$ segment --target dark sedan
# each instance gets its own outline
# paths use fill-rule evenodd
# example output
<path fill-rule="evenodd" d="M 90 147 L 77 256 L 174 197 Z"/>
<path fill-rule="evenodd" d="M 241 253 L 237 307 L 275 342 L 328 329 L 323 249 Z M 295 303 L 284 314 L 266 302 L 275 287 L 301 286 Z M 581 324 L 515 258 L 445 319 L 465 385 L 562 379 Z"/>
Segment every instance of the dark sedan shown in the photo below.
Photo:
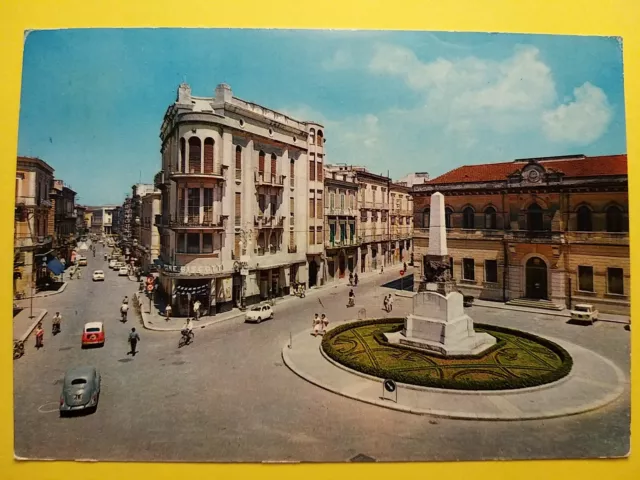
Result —
<path fill-rule="evenodd" d="M 101 376 L 95 367 L 76 367 L 71 369 L 66 372 L 64 380 L 63 389 L 60 399 L 60 415 L 63 416 L 70 413 L 78 411 L 91 411 L 95 412 L 97 410 L 100 392 Z"/>

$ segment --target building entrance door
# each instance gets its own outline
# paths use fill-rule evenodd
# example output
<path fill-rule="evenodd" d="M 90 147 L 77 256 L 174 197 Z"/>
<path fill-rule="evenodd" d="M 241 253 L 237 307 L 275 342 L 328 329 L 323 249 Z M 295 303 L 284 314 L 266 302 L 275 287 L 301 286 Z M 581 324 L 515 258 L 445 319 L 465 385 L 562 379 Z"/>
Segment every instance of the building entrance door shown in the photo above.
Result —
<path fill-rule="evenodd" d="M 526 297 L 536 299 L 548 299 L 547 284 L 547 267 L 545 262 L 538 257 L 534 257 L 527 260 L 525 273 L 526 281 Z"/>
<path fill-rule="evenodd" d="M 345 277 L 346 267 L 346 256 L 344 252 L 345 251 L 341 251 L 339 255 L 338 262 L 338 272 L 339 278 L 343 278 Z"/>
<path fill-rule="evenodd" d="M 313 258 L 309 260 L 309 288 L 316 286 L 317 283 L 318 267 L 316 260 Z"/>

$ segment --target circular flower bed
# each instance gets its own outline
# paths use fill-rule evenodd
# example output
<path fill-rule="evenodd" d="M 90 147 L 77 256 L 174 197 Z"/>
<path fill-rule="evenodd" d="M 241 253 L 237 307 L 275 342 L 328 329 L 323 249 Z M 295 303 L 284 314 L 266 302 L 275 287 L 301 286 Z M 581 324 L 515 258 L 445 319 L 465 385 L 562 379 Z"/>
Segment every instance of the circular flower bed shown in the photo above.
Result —
<path fill-rule="evenodd" d="M 324 336 L 321 347 L 330 358 L 347 367 L 366 374 L 403 383 L 435 388 L 469 390 L 505 390 L 538 386 L 556 381 L 566 376 L 572 368 L 572 359 L 566 350 L 551 341 L 526 332 L 491 325 L 475 324 L 476 331 L 489 333 L 498 339 L 495 346 L 477 356 L 444 357 L 408 347 L 388 344 L 383 334 L 402 330 L 405 321 L 401 317 L 354 322 L 336 327 Z"/>

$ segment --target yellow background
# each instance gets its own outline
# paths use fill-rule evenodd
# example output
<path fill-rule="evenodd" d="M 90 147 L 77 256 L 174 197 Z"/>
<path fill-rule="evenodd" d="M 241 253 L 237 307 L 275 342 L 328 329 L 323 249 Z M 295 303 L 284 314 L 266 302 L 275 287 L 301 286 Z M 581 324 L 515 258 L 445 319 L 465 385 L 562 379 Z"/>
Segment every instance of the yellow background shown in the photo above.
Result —
<path fill-rule="evenodd" d="M 342 475 L 395 479 L 406 476 L 412 478 L 441 476 L 447 480 L 461 478 L 477 480 L 571 478 L 589 479 L 640 478 L 640 454 L 628 459 L 607 460 L 398 464 L 320 465 L 187 465 L 66 462 L 13 462 L 12 362 L 10 351 L 12 332 L 9 314 L 12 297 L 12 237 L 14 174 L 16 159 L 23 38 L 24 29 L 49 29 L 73 27 L 215 27 L 339 28 L 553 33 L 583 35 L 615 35 L 623 38 L 630 192 L 630 209 L 639 204 L 640 171 L 635 159 L 640 145 L 636 139 L 639 131 L 640 0 L 455 0 L 312 0 L 225 0 L 221 1 L 155 0 L 0 0 L 0 41 L 1 63 L 0 102 L 2 114 L 0 123 L 0 181 L 4 195 L 0 207 L 0 255 L 2 322 L 0 368 L 0 415 L 2 428 L 0 438 L 0 479 L 134 478 L 138 479 L 193 478 L 332 478 Z M 632 292 L 637 292 L 640 263 L 636 241 L 632 243 Z M 634 351 L 632 366 L 634 385 L 639 377 L 638 352 Z M 638 415 L 633 415 L 632 431 L 638 433 Z M 639 311 L 640 301 L 632 303 L 632 315 Z M 634 389 L 633 408 L 638 405 L 638 390 Z M 635 239 L 635 225 L 631 224 L 631 239 Z M 639 332 L 635 329 L 632 335 L 637 339 Z"/>

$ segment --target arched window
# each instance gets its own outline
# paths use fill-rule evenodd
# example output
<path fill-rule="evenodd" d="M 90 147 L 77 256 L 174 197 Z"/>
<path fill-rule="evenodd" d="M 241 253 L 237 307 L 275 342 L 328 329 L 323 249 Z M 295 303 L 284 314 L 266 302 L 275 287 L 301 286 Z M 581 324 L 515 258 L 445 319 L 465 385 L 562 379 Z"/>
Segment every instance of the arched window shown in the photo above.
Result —
<path fill-rule="evenodd" d="M 318 130 L 317 135 L 317 146 L 322 146 L 323 144 L 323 134 L 322 130 Z"/>
<path fill-rule="evenodd" d="M 466 207 L 463 211 L 463 228 L 466 229 L 474 229 L 475 227 L 475 213 L 472 207 Z"/>
<path fill-rule="evenodd" d="M 497 217 L 495 208 L 490 206 L 486 208 L 484 212 L 485 218 L 485 229 L 489 229 L 493 230 L 497 229 Z"/>
<path fill-rule="evenodd" d="M 448 208 L 445 208 L 445 228 L 449 229 L 452 228 L 452 217 L 453 211 L 450 207 L 446 207 Z"/>
<path fill-rule="evenodd" d="M 214 140 L 211 138 L 206 138 L 204 142 L 204 173 L 214 173 Z"/>
<path fill-rule="evenodd" d="M 271 155 L 270 161 L 271 159 L 270 168 L 271 168 L 270 172 L 272 176 L 272 177 L 276 175 L 277 171 L 277 157 L 274 152 Z"/>
<path fill-rule="evenodd" d="M 617 206 L 611 206 L 606 209 L 606 228 L 607 232 L 621 232 L 624 230 L 623 221 L 623 217 L 622 210 Z"/>
<path fill-rule="evenodd" d="M 429 208 L 425 208 L 422 214 L 422 224 L 423 228 L 429 228 L 430 226 L 430 210 Z"/>
<path fill-rule="evenodd" d="M 540 231 L 544 230 L 543 221 L 543 209 L 537 203 L 533 203 L 528 207 L 527 212 L 527 229 L 530 231 Z"/>
<path fill-rule="evenodd" d="M 315 129 L 311 128 L 309 132 L 309 144 L 315 144 L 316 138 L 316 136 Z"/>
<path fill-rule="evenodd" d="M 593 230 L 592 225 L 592 213 L 590 208 L 584 205 L 577 208 L 577 230 L 583 232 L 589 232 Z"/>
<path fill-rule="evenodd" d="M 189 173 L 201 173 L 201 140 L 197 137 L 191 137 L 188 142 L 189 144 Z"/>
<path fill-rule="evenodd" d="M 259 173 L 264 173 L 265 169 L 265 153 L 264 151 L 260 151 L 259 154 L 259 162 L 258 169 Z"/>
<path fill-rule="evenodd" d="M 179 172 L 183 172 L 184 170 L 185 162 L 186 146 L 186 142 L 184 138 L 180 138 L 180 151 L 178 160 L 177 171 Z"/>

